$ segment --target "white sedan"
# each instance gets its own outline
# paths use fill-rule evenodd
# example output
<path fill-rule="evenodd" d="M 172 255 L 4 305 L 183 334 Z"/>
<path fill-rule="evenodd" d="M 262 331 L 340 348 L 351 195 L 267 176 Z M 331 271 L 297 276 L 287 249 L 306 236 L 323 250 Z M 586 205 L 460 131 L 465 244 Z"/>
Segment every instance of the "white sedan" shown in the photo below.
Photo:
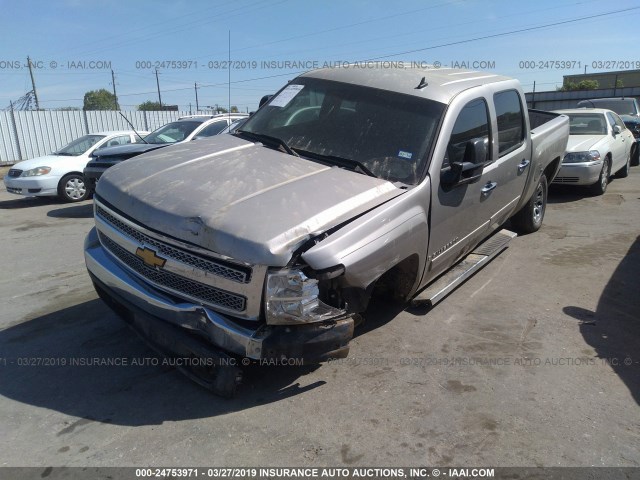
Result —
<path fill-rule="evenodd" d="M 106 131 L 93 133 L 79 138 L 52 154 L 23 161 L 15 164 L 4 177 L 4 182 L 8 192 L 29 197 L 36 196 L 58 196 L 68 202 L 76 202 L 84 200 L 90 195 L 90 191 L 86 188 L 83 178 L 83 170 L 90 159 L 92 153 L 100 148 L 133 143 L 140 140 L 138 134 L 144 136 L 149 132 L 119 131 Z"/>
<path fill-rule="evenodd" d="M 617 114 L 609 110 L 603 109 L 581 109 L 557 110 L 556 113 L 568 115 L 570 119 L 570 135 L 562 165 L 553 183 L 560 184 L 589 185 L 593 194 L 600 195 L 605 192 L 611 175 L 616 172 L 619 177 L 627 177 L 630 168 L 632 147 L 635 141 L 634 137 Z"/>

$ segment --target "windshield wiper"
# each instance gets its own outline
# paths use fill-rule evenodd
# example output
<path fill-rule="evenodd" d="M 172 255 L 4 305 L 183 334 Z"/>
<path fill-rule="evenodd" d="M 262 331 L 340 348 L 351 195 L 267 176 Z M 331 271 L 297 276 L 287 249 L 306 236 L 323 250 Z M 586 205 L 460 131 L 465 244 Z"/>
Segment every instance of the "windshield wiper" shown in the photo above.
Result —
<path fill-rule="evenodd" d="M 339 166 L 344 167 L 348 167 L 355 171 L 359 171 L 364 174 L 375 178 L 379 178 L 372 171 L 361 162 L 356 160 L 332 155 L 325 155 L 314 152 L 299 150 L 298 151 L 301 155 Z"/>
<path fill-rule="evenodd" d="M 242 130 L 236 130 L 232 135 L 239 136 L 243 136 L 249 139 L 258 141 L 264 143 L 277 146 L 278 148 L 291 155 L 299 157 L 298 153 L 291 148 L 285 141 L 279 138 L 264 134 L 255 133 Z"/>

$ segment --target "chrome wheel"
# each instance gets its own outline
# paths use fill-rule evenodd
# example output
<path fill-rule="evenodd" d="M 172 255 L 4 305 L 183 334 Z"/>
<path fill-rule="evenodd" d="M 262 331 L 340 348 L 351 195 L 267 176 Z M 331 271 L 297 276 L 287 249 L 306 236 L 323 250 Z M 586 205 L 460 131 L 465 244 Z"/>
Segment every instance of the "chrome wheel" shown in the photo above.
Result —
<path fill-rule="evenodd" d="M 543 184 L 539 183 L 535 193 L 534 194 L 533 208 L 532 209 L 533 221 L 536 225 L 542 222 L 545 206 L 545 190 Z"/>
<path fill-rule="evenodd" d="M 604 193 L 606 190 L 608 184 L 609 174 L 609 162 L 607 158 L 606 157 L 603 163 L 603 167 L 600 176 L 600 183 L 601 191 Z"/>

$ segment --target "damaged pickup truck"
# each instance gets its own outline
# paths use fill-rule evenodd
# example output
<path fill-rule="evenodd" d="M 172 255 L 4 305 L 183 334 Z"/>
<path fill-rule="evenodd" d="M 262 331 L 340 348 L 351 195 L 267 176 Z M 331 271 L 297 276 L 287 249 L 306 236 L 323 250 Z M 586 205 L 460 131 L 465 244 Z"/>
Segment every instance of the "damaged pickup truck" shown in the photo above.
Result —
<path fill-rule="evenodd" d="M 240 372 L 234 359 L 277 360 L 296 358 L 311 364 L 347 355 L 358 314 L 365 311 L 376 286 L 387 285 L 398 299 L 433 305 L 505 247 L 515 234 L 498 228 L 508 220 L 524 234 L 540 228 L 546 207 L 547 187 L 557 173 L 568 140 L 569 124 L 567 116 L 527 110 L 519 81 L 494 74 L 450 69 L 336 68 L 307 72 L 288 83 L 234 133 L 147 153 L 108 170 L 98 184 L 94 205 L 96 226 L 85 241 L 85 262 L 98 294 L 150 344 L 165 355 L 213 360 L 184 370 L 189 377 L 223 395 L 232 395 Z"/>

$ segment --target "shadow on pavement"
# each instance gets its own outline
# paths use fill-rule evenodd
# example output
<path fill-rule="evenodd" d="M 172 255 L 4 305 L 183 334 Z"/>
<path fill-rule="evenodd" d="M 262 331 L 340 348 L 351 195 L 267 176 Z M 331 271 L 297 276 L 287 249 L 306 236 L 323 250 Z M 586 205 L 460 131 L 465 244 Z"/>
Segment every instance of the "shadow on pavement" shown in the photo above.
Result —
<path fill-rule="evenodd" d="M 92 422 L 98 422 L 132 426 L 161 424 L 166 421 L 211 417 L 283 400 L 322 386 L 324 381 L 305 382 L 302 378 L 322 366 L 267 366 L 253 365 L 243 368 L 243 381 L 235 397 L 231 399 L 220 398 L 194 383 L 174 368 L 163 364 L 163 359 L 153 351 L 100 300 L 96 299 L 41 315 L 0 331 L 0 394 L 13 400 L 79 417 L 78 421 L 61 430 L 58 435 L 68 433 L 77 426 Z M 399 309 L 389 308 L 374 314 L 366 328 L 360 328 L 360 334 L 382 325 L 398 313 Z"/>
<path fill-rule="evenodd" d="M 84 203 L 84 204 L 69 206 L 68 207 L 51 210 L 47 213 L 47 217 L 58 218 L 93 218 L 93 202 Z"/>
<path fill-rule="evenodd" d="M 318 366 L 292 367 L 253 366 L 245 369 L 243 383 L 234 399 L 224 399 L 195 384 L 174 368 L 163 364 L 163 359 L 150 349 L 101 301 L 97 299 L 40 316 L 0 331 L 0 394 L 16 401 L 61 412 L 80 419 L 57 434 L 68 433 L 81 424 L 99 422 L 133 426 L 161 424 L 166 421 L 210 417 L 282 400 L 322 386 L 326 382 L 318 381 L 303 386 L 299 380 Z"/>
<path fill-rule="evenodd" d="M 640 237 L 638 237 L 618 266 L 602 292 L 595 312 L 569 305 L 563 309 L 564 313 L 581 321 L 580 330 L 587 344 L 595 349 L 599 358 L 607 359 L 614 371 L 625 384 L 638 404 L 640 404 L 640 279 Z"/>
<path fill-rule="evenodd" d="M 20 197 L 10 200 L 0 201 L 0 209 L 18 209 L 36 207 L 40 207 L 49 205 L 59 204 L 63 202 L 55 197 Z"/>

